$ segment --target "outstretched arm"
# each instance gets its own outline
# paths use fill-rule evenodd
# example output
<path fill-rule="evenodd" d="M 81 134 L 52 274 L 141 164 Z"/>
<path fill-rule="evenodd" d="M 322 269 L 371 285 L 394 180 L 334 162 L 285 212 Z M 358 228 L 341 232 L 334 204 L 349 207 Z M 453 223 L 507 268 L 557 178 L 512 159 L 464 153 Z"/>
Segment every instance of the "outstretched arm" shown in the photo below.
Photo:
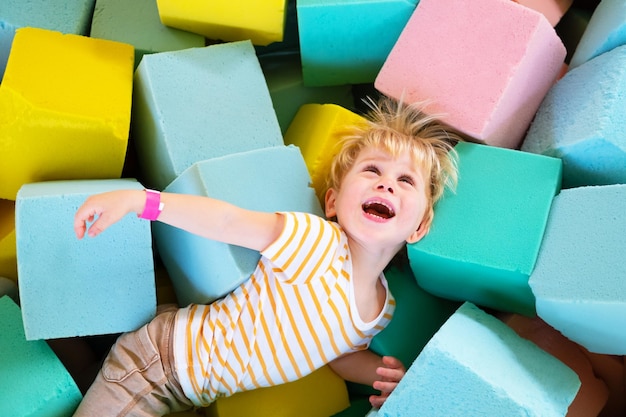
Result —
<path fill-rule="evenodd" d="M 253 211 L 244 209 L 223 201 L 201 196 L 169 193 L 161 193 L 161 201 L 165 205 L 157 221 L 159 221 L 207 238 L 256 250 L 263 250 L 278 237 L 282 229 L 283 219 L 280 214 Z M 145 190 L 118 190 L 88 197 L 75 214 L 74 229 L 78 238 L 83 238 L 85 234 L 91 237 L 96 236 L 118 221 L 129 213 L 139 214 L 143 211 L 146 200 Z"/>
<path fill-rule="evenodd" d="M 369 399 L 372 406 L 376 408 L 380 408 L 387 398 L 396 387 L 407 371 L 401 361 L 394 357 L 390 356 L 380 356 L 369 350 L 364 350 L 342 356 L 329 363 L 330 367 L 340 376 L 349 381 L 372 386 L 375 389 L 381 391 L 380 395 L 371 395 Z"/>

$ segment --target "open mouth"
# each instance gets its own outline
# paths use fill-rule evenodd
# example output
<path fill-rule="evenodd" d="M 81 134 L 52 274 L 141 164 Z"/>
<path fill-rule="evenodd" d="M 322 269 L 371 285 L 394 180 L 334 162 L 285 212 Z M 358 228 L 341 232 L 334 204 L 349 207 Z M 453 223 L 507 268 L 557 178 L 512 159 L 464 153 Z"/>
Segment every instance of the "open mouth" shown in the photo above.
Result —
<path fill-rule="evenodd" d="M 365 213 L 378 217 L 385 219 L 389 219 L 394 217 L 395 213 L 393 209 L 385 203 L 378 201 L 370 201 L 372 202 L 367 202 L 362 205 L 362 208 Z"/>

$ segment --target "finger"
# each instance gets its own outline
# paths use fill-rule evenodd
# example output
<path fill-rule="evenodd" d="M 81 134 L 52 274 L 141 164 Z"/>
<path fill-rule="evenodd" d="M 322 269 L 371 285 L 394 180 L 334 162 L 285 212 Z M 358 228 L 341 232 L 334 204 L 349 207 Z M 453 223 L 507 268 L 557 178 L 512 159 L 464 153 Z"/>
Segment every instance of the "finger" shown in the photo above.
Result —
<path fill-rule="evenodd" d="M 391 356 L 383 356 L 382 359 L 384 365 L 389 368 L 398 369 L 405 369 L 403 364 L 400 360 L 395 357 Z"/>
<path fill-rule="evenodd" d="M 389 395 L 380 395 L 382 396 L 375 395 L 371 395 L 369 398 L 370 405 L 374 408 L 381 408 L 388 396 Z"/>
<path fill-rule="evenodd" d="M 398 383 L 396 382 L 379 381 L 375 381 L 372 386 L 373 386 L 373 388 L 381 392 L 381 394 L 386 394 L 388 395 L 390 393 L 397 387 Z"/>
<path fill-rule="evenodd" d="M 383 381 L 398 381 L 405 375 L 405 371 L 403 369 L 395 368 L 378 367 L 376 370 L 377 375 L 379 375 Z"/>

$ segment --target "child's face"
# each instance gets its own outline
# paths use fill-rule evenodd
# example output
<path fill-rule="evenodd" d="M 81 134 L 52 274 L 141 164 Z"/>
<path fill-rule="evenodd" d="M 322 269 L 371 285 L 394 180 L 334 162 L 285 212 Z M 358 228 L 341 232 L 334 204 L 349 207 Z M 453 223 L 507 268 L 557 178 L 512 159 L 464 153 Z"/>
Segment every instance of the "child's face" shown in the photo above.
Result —
<path fill-rule="evenodd" d="M 378 245 L 382 247 L 399 247 L 405 242 L 414 243 L 424 236 L 428 228 L 421 225 L 429 203 L 424 173 L 413 162 L 410 156 L 406 155 L 395 157 L 380 149 L 364 149 L 360 153 L 353 166 L 344 177 L 339 190 L 330 189 L 326 196 L 326 217 L 337 217 L 338 221 L 351 239 L 356 240 L 366 245 Z"/>

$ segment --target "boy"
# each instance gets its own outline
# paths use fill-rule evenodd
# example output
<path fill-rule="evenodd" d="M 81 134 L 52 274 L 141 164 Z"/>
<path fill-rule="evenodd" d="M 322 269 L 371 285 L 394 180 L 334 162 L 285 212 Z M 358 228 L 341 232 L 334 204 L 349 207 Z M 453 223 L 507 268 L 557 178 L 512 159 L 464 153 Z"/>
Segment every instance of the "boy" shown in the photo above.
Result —
<path fill-rule="evenodd" d="M 379 407 L 405 373 L 404 365 L 392 357 L 381 358 L 367 349 L 370 340 L 390 321 L 395 305 L 382 272 L 403 245 L 419 241 L 428 231 L 433 215 L 433 206 L 447 185 L 453 186 L 456 180 L 456 167 L 452 140 L 459 140 L 433 117 L 427 116 L 412 106 L 382 97 L 379 103 L 370 102 L 369 122 L 343 138 L 338 155 L 334 158 L 325 199 L 325 214 L 331 221 L 306 213 L 269 213 L 250 211 L 207 197 L 133 190 L 121 190 L 89 197 L 76 213 L 74 226 L 77 237 L 95 236 L 130 212 L 143 218 L 160 221 L 210 239 L 258 250 L 262 256 L 252 277 L 231 293 L 209 305 L 193 305 L 160 314 L 140 330 L 122 335 L 113 347 L 94 383 L 74 416 L 153 416 L 211 404 L 216 398 L 241 391 L 293 381 L 327 364 L 344 379 L 373 386 L 382 393 L 369 398 L 374 407 Z"/>

